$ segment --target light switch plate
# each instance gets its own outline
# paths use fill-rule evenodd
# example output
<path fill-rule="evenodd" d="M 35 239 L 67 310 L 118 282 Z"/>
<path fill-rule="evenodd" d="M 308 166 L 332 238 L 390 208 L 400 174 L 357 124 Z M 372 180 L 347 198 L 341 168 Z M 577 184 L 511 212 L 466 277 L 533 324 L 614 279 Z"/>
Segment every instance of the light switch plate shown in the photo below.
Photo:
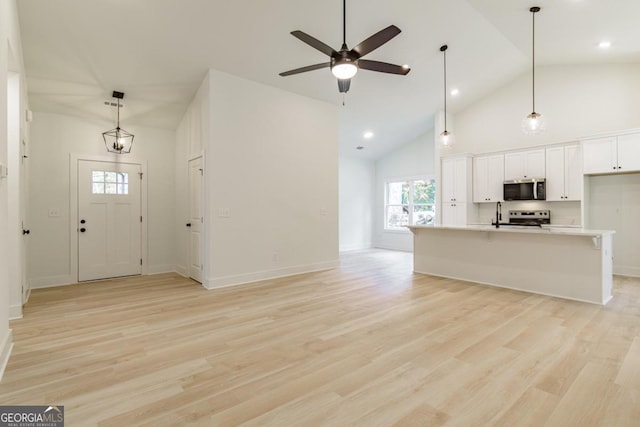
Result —
<path fill-rule="evenodd" d="M 60 215 L 60 210 L 57 208 L 49 208 L 48 211 L 48 216 L 51 217 L 59 217 Z"/>

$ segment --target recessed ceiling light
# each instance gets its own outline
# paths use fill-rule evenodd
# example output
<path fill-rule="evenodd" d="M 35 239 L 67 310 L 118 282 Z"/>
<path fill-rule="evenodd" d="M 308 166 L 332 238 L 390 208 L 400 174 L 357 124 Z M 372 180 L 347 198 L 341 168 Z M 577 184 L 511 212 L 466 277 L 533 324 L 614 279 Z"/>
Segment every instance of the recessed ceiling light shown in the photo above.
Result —
<path fill-rule="evenodd" d="M 598 45 L 599 48 L 603 49 L 607 49 L 611 47 L 611 42 L 609 41 L 601 41 Z"/>
<path fill-rule="evenodd" d="M 457 88 L 455 88 L 451 90 L 450 94 L 451 96 L 455 96 L 459 95 L 460 92 L 459 91 Z"/>
<path fill-rule="evenodd" d="M 371 131 L 366 131 L 365 133 L 364 131 L 363 138 L 367 139 L 371 139 L 374 135 L 375 134 Z"/>
<path fill-rule="evenodd" d="M 366 147 L 362 146 L 357 146 L 356 149 L 358 150 L 362 150 Z"/>

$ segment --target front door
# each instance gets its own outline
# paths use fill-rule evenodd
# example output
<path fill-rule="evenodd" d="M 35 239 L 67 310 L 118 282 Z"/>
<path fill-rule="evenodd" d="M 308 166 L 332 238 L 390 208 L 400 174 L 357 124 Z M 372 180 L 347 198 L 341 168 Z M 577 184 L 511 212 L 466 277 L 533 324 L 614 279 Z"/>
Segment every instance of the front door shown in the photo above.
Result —
<path fill-rule="evenodd" d="M 189 221 L 188 225 L 189 235 L 189 258 L 188 262 L 189 276 L 202 284 L 202 273 L 203 269 L 202 258 L 202 226 L 203 222 L 202 209 L 202 186 L 203 176 L 202 157 L 189 161 Z"/>
<path fill-rule="evenodd" d="M 78 160 L 78 281 L 85 281 L 125 276 L 142 274 L 141 241 L 141 165 L 134 164 Z"/>

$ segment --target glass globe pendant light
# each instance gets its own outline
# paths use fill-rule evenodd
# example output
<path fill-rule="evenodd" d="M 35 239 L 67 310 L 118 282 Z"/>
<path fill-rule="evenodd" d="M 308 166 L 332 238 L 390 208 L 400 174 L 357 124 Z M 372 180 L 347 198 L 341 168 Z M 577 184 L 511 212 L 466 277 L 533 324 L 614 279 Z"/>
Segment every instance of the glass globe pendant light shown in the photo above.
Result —
<path fill-rule="evenodd" d="M 537 135 L 546 129 L 546 123 L 543 116 L 535 111 L 535 14 L 539 12 L 542 8 L 538 7 L 532 7 L 528 10 L 532 13 L 532 108 L 532 112 L 523 119 L 522 126 L 523 132 L 528 135 Z"/>

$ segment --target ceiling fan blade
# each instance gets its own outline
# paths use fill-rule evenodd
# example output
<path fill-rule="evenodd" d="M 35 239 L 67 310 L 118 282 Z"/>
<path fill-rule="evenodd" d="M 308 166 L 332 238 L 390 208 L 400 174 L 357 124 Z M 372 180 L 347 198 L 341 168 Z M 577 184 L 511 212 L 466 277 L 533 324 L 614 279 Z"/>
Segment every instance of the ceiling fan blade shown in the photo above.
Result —
<path fill-rule="evenodd" d="M 363 56 L 378 48 L 399 34 L 402 31 L 394 25 L 390 25 L 390 26 L 371 36 L 356 46 L 350 51 L 355 54 L 356 54 L 358 58 Z"/>
<path fill-rule="evenodd" d="M 342 93 L 346 93 L 349 91 L 351 79 L 339 79 L 337 80 L 338 82 L 339 92 Z"/>
<path fill-rule="evenodd" d="M 393 74 L 405 75 L 409 73 L 410 68 L 393 64 L 377 61 L 368 60 L 362 59 L 358 59 L 358 65 L 360 69 L 365 69 L 367 70 Z"/>
<path fill-rule="evenodd" d="M 296 30 L 291 32 L 292 35 L 307 44 L 325 54 L 331 57 L 339 55 L 333 48 L 332 48 L 324 43 L 309 35 L 299 30 Z"/>
<path fill-rule="evenodd" d="M 299 68 L 280 73 L 278 74 L 281 76 L 287 76 L 301 73 L 329 67 L 331 63 L 320 63 L 322 64 L 317 64 Z"/>

